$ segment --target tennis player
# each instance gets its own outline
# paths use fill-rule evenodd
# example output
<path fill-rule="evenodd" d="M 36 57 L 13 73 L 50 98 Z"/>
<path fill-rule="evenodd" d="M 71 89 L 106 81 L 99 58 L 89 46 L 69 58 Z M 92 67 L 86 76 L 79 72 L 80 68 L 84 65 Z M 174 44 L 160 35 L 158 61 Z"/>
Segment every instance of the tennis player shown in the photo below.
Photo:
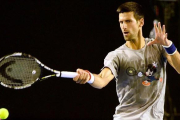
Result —
<path fill-rule="evenodd" d="M 114 120 L 163 120 L 164 110 L 164 103 L 166 83 L 166 65 L 168 61 L 173 68 L 180 74 L 180 55 L 172 41 L 167 38 L 167 35 L 164 24 L 162 27 L 160 21 L 158 24 L 154 24 L 155 32 L 156 34 L 155 39 L 148 38 L 144 38 L 143 35 L 142 28 L 144 24 L 144 16 L 142 6 L 134 2 L 126 2 L 119 6 L 117 10 L 119 14 L 119 21 L 122 32 L 126 43 L 121 46 L 113 51 L 109 52 L 105 58 L 104 62 L 104 66 L 102 70 L 99 74 L 93 74 L 86 70 L 81 69 L 77 69 L 78 74 L 73 80 L 77 83 L 84 84 L 88 81 L 92 87 L 100 89 L 104 87 L 111 81 L 115 79 L 116 83 L 116 90 L 119 102 L 114 115 Z"/>

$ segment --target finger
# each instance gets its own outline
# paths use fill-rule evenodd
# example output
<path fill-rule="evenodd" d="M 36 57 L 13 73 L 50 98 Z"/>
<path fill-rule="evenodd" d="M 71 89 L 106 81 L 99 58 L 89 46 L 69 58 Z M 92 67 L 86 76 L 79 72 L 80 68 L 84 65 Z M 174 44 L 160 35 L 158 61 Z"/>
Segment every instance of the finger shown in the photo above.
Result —
<path fill-rule="evenodd" d="M 79 74 L 78 78 L 76 79 L 76 83 L 84 84 L 88 81 L 89 77 L 89 73 L 86 71 L 82 69 L 77 69 L 77 73 Z"/>
<path fill-rule="evenodd" d="M 84 71 L 80 71 L 80 75 L 81 74 L 79 78 L 80 81 L 78 83 L 82 84 L 86 83 L 87 79 L 88 79 L 88 75 L 89 73 L 83 70 Z"/>
<path fill-rule="evenodd" d="M 85 84 L 86 82 L 86 80 L 83 80 L 79 83 L 81 84 Z"/>
<path fill-rule="evenodd" d="M 76 83 L 80 83 L 81 81 L 82 80 L 77 80 Z"/>
<path fill-rule="evenodd" d="M 167 32 L 165 35 L 165 39 L 167 39 Z"/>
<path fill-rule="evenodd" d="M 83 77 L 81 83 L 79 84 L 85 84 L 89 79 L 89 73 L 87 71 L 83 71 L 84 73 L 83 72 Z"/>
<path fill-rule="evenodd" d="M 80 75 L 79 80 L 83 80 L 84 78 L 84 74 L 81 70 L 79 73 Z"/>
<path fill-rule="evenodd" d="M 157 24 L 155 22 L 154 25 L 155 32 L 157 35 L 158 31 Z"/>
<path fill-rule="evenodd" d="M 88 82 L 89 78 L 89 74 L 90 73 L 86 74 L 84 80 L 80 82 L 82 83 L 79 84 L 84 84 Z"/>
<path fill-rule="evenodd" d="M 162 23 L 158 22 L 158 27 L 160 34 L 162 31 L 161 24 Z"/>
<path fill-rule="evenodd" d="M 79 74 L 74 78 L 72 79 L 77 83 L 79 83 L 81 81 L 82 77 L 82 71 L 81 73 L 82 69 L 78 69 L 75 71 Z"/>
<path fill-rule="evenodd" d="M 72 80 L 76 82 L 79 78 L 80 74 L 77 75 L 77 76 L 73 78 L 74 79 Z"/>
<path fill-rule="evenodd" d="M 163 34 L 167 33 L 166 32 L 165 25 L 163 25 Z"/>
<path fill-rule="evenodd" d="M 80 74 L 80 78 L 82 78 L 84 73 L 83 71 L 85 70 L 81 69 L 78 68 L 76 72 L 79 74 Z"/>
<path fill-rule="evenodd" d="M 154 40 L 150 42 L 146 45 L 149 46 L 153 44 L 156 44 L 156 41 Z"/>
<path fill-rule="evenodd" d="M 75 71 L 78 73 L 79 73 L 84 70 L 79 68 Z"/>

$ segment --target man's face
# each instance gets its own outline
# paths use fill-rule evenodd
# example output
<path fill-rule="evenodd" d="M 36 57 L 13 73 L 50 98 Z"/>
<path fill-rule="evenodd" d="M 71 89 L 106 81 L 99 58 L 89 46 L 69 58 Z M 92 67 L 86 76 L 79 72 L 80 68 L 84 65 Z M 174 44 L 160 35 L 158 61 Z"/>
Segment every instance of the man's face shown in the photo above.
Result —
<path fill-rule="evenodd" d="M 138 35 L 138 33 L 140 29 L 139 21 L 137 21 L 134 17 L 134 13 L 132 12 L 126 12 L 122 13 L 119 13 L 119 19 L 120 27 L 122 31 L 124 38 L 126 41 L 130 41 L 134 39 L 137 39 Z"/>

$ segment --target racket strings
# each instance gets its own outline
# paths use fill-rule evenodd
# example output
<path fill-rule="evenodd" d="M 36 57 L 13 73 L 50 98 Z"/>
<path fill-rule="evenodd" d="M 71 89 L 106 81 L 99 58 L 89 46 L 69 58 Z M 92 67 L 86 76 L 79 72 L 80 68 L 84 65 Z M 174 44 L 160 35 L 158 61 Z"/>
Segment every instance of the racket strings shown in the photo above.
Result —
<path fill-rule="evenodd" d="M 35 59 L 30 57 L 16 56 L 9 56 L 11 57 L 7 57 L 0 62 L 0 80 L 3 85 L 6 85 L 6 87 L 17 87 L 28 86 L 32 84 L 39 78 L 41 71 L 41 69 L 39 65 L 35 60 Z"/>

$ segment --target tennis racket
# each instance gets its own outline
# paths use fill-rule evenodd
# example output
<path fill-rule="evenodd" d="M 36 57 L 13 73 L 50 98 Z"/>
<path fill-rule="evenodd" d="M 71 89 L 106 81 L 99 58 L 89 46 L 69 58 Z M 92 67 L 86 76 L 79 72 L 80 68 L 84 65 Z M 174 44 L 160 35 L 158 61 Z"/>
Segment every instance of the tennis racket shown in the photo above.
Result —
<path fill-rule="evenodd" d="M 29 87 L 34 83 L 39 80 L 43 80 L 51 77 L 55 77 L 70 78 L 74 78 L 77 74 L 76 72 L 60 71 L 55 70 L 48 67 L 42 63 L 36 58 L 28 54 L 18 52 L 2 57 L 0 60 L 0 84 L 3 86 L 14 89 L 23 89 Z M 44 68 L 46 70 L 50 71 L 51 73 L 50 75 L 44 76 L 42 78 L 42 69 Z"/>

